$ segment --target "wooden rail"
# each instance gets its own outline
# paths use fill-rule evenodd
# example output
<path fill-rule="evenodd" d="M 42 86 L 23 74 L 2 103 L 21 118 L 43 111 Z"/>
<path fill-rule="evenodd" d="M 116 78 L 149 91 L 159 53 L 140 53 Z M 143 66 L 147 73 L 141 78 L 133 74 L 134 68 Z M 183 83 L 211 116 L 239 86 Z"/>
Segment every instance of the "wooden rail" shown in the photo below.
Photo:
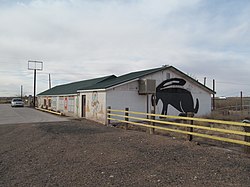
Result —
<path fill-rule="evenodd" d="M 156 114 L 150 113 L 137 112 L 129 111 L 127 107 L 126 110 L 114 110 L 109 107 L 107 110 L 107 119 L 109 124 L 112 121 L 120 122 L 133 125 L 145 127 L 152 129 L 156 129 L 189 135 L 190 136 L 195 136 L 221 141 L 233 143 L 248 146 L 250 146 L 250 142 L 247 141 L 234 139 L 215 135 L 211 135 L 211 133 L 217 132 L 228 135 L 229 134 L 233 134 L 243 136 L 248 140 L 250 136 L 250 132 L 246 132 L 238 130 L 234 130 L 224 129 L 216 127 L 205 126 L 193 124 L 193 122 L 200 123 L 215 124 L 219 126 L 221 125 L 234 126 L 250 128 L 250 124 L 246 123 L 228 121 L 220 120 L 216 120 L 200 118 L 189 117 L 173 116 Z M 184 130 L 169 128 L 168 125 L 173 126 L 181 127 L 185 127 L 189 130 Z M 183 123 L 174 121 L 166 121 L 166 119 L 170 119 L 179 120 L 185 121 L 187 123 Z M 193 129 L 207 130 L 203 133 L 193 132 Z M 206 131 L 210 132 L 209 135 Z M 149 117 L 147 116 L 151 116 L 151 120 Z M 193 139 L 189 137 L 189 140 Z"/>

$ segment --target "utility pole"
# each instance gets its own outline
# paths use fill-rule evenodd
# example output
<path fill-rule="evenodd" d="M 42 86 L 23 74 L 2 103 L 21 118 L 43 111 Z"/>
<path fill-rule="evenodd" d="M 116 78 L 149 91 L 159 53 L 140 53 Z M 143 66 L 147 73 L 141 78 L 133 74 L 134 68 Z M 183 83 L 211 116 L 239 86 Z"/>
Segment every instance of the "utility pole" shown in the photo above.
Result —
<path fill-rule="evenodd" d="M 215 110 L 215 93 L 213 93 L 213 110 Z M 215 79 L 213 79 L 213 92 L 215 92 Z"/>
<path fill-rule="evenodd" d="M 33 89 L 34 87 L 33 101 L 33 106 L 35 109 L 36 103 L 36 69 L 34 69 L 34 84 Z"/>
<path fill-rule="evenodd" d="M 41 61 L 28 61 L 28 70 L 34 70 L 34 89 L 33 104 L 34 109 L 36 105 L 36 71 L 39 70 L 43 70 L 43 62 Z"/>
<path fill-rule="evenodd" d="M 21 94 L 20 95 L 22 100 L 23 94 L 23 85 L 21 85 Z"/>
<path fill-rule="evenodd" d="M 241 90 L 240 95 L 240 110 L 243 111 L 243 95 Z"/>
<path fill-rule="evenodd" d="M 206 77 L 204 77 L 204 86 L 206 86 Z"/>
<path fill-rule="evenodd" d="M 49 89 L 51 89 L 51 77 L 49 73 Z"/>

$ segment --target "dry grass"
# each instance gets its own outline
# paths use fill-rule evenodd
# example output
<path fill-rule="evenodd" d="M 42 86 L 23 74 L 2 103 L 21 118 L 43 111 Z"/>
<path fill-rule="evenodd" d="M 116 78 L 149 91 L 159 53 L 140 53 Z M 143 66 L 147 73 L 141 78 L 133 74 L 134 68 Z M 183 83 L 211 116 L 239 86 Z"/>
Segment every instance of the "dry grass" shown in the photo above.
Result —
<path fill-rule="evenodd" d="M 12 98 L 1 97 L 0 100 L 0 104 L 7 104 L 11 103 L 11 100 Z"/>
<path fill-rule="evenodd" d="M 228 112 L 222 111 L 212 111 L 212 113 L 210 115 L 202 116 L 202 118 L 210 119 L 221 120 L 231 121 L 235 121 L 239 122 L 245 119 L 246 118 L 250 117 L 250 114 L 248 110 L 244 110 L 242 111 L 226 111 Z"/>

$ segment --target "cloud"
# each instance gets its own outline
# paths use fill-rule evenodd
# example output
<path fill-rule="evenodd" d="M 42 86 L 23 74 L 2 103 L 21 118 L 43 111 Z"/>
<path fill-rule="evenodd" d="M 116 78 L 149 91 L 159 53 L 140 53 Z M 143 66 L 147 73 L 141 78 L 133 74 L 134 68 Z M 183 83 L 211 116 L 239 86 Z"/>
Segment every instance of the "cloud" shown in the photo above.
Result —
<path fill-rule="evenodd" d="M 147 68 L 152 68 L 167 64 L 175 66 L 181 70 L 196 77 L 201 81 L 206 76 L 210 82 L 214 78 L 219 82 L 217 93 L 221 95 L 229 95 L 237 90 L 243 90 L 249 94 L 250 89 L 247 85 L 250 64 L 249 57 L 250 39 L 249 35 L 250 21 L 250 3 L 246 1 L 221 1 L 195 0 L 180 1 L 150 0 L 133 1 L 117 0 L 57 0 L 53 1 L 45 0 L 29 0 L 25 1 L 0 1 L 0 24 L 5 26 L 0 28 L 0 78 L 6 80 L 0 86 L 10 90 L 0 94 L 16 94 L 20 84 L 24 84 L 28 94 L 32 94 L 33 90 L 32 86 L 33 72 L 27 70 L 27 60 L 42 60 L 44 64 L 44 70 L 38 73 L 38 84 L 37 93 L 48 88 L 48 73 L 52 75 L 52 83 L 59 84 L 106 75 L 114 74 L 118 75 Z M 223 82 L 232 82 L 232 84 L 223 84 Z M 5 78 L 8 73 L 8 79 Z"/>

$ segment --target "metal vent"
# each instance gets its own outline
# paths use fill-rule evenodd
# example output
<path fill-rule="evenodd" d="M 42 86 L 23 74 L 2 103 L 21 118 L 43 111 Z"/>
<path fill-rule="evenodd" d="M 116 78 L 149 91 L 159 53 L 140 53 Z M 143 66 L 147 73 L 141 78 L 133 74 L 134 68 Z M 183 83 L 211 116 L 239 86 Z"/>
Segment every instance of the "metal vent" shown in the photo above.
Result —
<path fill-rule="evenodd" d="M 156 80 L 148 79 L 141 79 L 143 80 L 139 80 L 139 93 L 140 95 L 147 94 L 151 94 L 156 93 Z"/>

